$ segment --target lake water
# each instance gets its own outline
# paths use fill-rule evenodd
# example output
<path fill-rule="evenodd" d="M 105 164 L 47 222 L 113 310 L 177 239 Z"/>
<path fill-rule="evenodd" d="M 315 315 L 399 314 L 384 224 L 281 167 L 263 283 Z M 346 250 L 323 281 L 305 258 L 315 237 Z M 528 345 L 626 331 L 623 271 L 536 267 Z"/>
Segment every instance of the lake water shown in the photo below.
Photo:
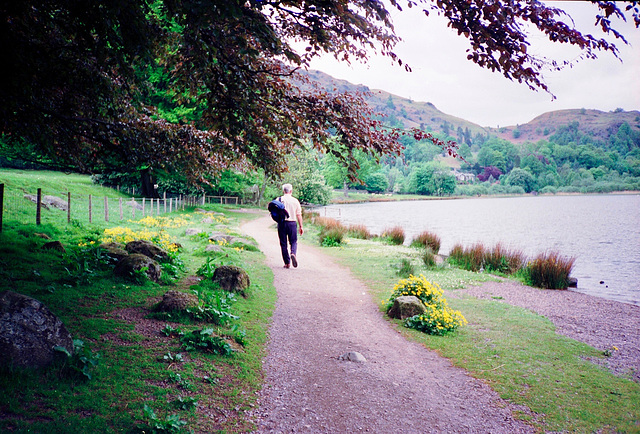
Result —
<path fill-rule="evenodd" d="M 576 258 L 572 276 L 578 279 L 577 291 L 613 300 L 640 305 L 640 194 L 620 195 L 550 196 L 495 198 L 486 198 L 385 202 L 326 206 L 318 210 L 320 214 L 335 218 L 345 224 L 364 224 L 373 234 L 379 234 L 385 229 L 398 225 L 404 227 L 407 245 L 417 234 L 427 230 L 441 237 L 441 253 L 446 255 L 457 242 L 467 247 L 476 242 L 492 247 L 499 242 L 504 246 L 520 250 L 529 256 L 553 250 L 564 256 Z"/>

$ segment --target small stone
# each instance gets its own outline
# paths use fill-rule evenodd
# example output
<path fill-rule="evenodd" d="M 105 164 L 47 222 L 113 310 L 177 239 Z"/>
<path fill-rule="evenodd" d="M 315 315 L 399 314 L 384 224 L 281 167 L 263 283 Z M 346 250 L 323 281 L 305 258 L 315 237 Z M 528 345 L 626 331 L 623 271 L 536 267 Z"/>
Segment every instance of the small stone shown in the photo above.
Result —
<path fill-rule="evenodd" d="M 366 362 L 366 358 L 361 354 L 359 352 L 355 352 L 351 351 L 344 354 L 339 357 L 339 360 L 348 361 L 359 363 L 364 363 Z"/>

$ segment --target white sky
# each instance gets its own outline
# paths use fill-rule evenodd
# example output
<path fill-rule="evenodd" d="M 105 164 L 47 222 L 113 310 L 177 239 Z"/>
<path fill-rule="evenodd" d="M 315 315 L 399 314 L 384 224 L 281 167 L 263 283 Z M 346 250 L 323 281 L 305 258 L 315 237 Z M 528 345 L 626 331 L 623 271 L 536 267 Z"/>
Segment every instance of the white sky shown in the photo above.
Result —
<path fill-rule="evenodd" d="M 372 89 L 380 89 L 416 101 L 431 102 L 441 111 L 473 122 L 485 127 L 507 126 L 526 123 L 539 115 L 549 111 L 582 108 L 609 111 L 619 108 L 626 110 L 640 110 L 640 30 L 636 29 L 629 18 L 627 23 L 617 23 L 614 27 L 621 31 L 631 46 L 617 42 L 623 63 L 609 53 L 600 53 L 597 60 L 582 60 L 573 67 L 558 72 L 548 71 L 544 73 L 545 81 L 557 99 L 552 101 L 552 96 L 543 91 L 531 91 L 526 85 L 510 81 L 500 74 L 483 69 L 465 58 L 468 40 L 446 26 L 444 19 L 432 13 L 426 18 L 418 7 L 401 11 L 393 10 L 395 33 L 403 39 L 394 50 L 402 60 L 412 67 L 411 73 L 405 71 L 403 67 L 392 65 L 390 59 L 372 55 L 367 65 L 355 63 L 350 66 L 327 56 L 313 61 L 310 67 L 355 84 L 363 84 Z M 553 6 L 563 9 L 574 19 L 577 29 L 600 38 L 603 32 L 594 26 L 596 7 L 586 2 L 553 2 Z M 551 44 L 535 34 L 530 51 L 536 48 L 548 58 L 559 60 L 572 60 L 577 54 L 577 50 L 564 44 Z"/>

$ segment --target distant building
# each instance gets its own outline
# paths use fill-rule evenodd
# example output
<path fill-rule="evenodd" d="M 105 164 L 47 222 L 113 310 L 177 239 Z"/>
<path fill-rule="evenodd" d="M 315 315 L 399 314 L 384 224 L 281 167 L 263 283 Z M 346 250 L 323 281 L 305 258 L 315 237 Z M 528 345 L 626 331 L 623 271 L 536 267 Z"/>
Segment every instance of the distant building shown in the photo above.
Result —
<path fill-rule="evenodd" d="M 454 170 L 454 175 L 456 178 L 457 182 L 462 183 L 470 183 L 475 181 L 476 177 L 476 175 L 472 173 L 465 173 Z"/>

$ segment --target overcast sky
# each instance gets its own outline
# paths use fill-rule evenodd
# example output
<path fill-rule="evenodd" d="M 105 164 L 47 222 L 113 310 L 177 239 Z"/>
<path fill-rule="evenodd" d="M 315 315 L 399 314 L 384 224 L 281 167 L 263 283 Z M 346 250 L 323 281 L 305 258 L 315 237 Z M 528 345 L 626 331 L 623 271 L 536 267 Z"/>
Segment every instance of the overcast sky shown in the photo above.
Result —
<path fill-rule="evenodd" d="M 530 91 L 526 85 L 512 82 L 501 75 L 481 68 L 466 59 L 467 39 L 446 27 L 444 20 L 433 13 L 427 18 L 416 8 L 393 12 L 396 34 L 403 39 L 396 47 L 395 53 L 413 68 L 411 73 L 407 72 L 401 67 L 392 64 L 388 58 L 372 57 L 367 65 L 357 64 L 350 65 L 335 61 L 330 55 L 314 61 L 311 66 L 335 77 L 418 101 L 432 102 L 439 110 L 486 127 L 506 126 L 526 123 L 542 113 L 555 110 L 581 108 L 609 111 L 619 108 L 626 110 L 640 110 L 640 31 L 633 26 L 632 19 L 618 26 L 632 46 L 616 43 L 621 53 L 622 63 L 609 53 L 601 53 L 597 60 L 582 60 L 573 67 L 557 72 L 545 72 L 545 80 L 556 99 L 544 91 Z M 601 38 L 602 32 L 594 26 L 596 8 L 588 2 L 553 2 L 553 5 L 569 12 L 579 30 Z M 530 49 L 556 59 L 568 60 L 576 58 L 577 50 L 565 45 L 547 43 L 542 36 L 535 35 Z"/>

